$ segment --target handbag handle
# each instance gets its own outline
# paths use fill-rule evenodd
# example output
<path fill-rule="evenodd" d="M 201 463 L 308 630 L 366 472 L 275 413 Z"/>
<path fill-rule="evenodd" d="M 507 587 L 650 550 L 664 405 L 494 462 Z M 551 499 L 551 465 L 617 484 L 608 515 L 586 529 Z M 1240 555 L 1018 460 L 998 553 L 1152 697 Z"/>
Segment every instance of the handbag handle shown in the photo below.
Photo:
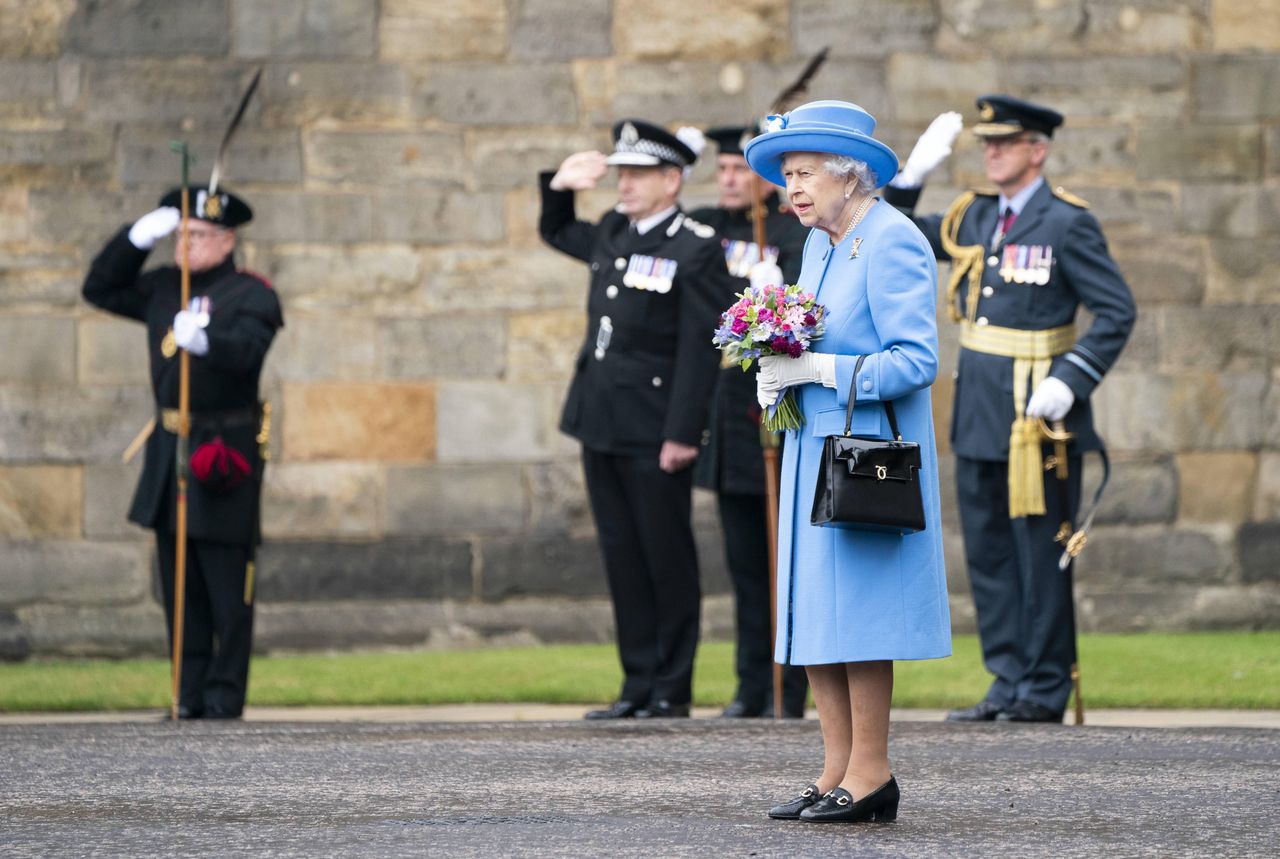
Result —
<path fill-rule="evenodd" d="M 856 401 L 857 378 L 867 355 L 859 355 L 855 365 L 847 403 L 846 420 L 844 431 L 846 437 L 851 436 L 851 430 L 853 414 Z M 882 401 L 889 422 L 892 436 L 896 441 L 903 441 L 898 429 L 895 411 L 891 400 Z"/>

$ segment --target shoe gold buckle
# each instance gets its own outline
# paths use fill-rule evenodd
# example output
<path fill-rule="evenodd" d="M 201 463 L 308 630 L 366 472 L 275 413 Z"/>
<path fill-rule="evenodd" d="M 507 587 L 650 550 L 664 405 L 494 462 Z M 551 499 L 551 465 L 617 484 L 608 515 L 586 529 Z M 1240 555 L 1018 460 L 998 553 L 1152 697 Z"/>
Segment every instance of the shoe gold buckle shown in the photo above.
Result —
<path fill-rule="evenodd" d="M 849 804 L 850 800 L 848 796 L 840 796 L 836 798 L 837 805 L 844 806 Z"/>
<path fill-rule="evenodd" d="M 811 788 L 805 788 L 801 795 L 804 798 L 808 798 L 812 796 L 814 792 Z"/>

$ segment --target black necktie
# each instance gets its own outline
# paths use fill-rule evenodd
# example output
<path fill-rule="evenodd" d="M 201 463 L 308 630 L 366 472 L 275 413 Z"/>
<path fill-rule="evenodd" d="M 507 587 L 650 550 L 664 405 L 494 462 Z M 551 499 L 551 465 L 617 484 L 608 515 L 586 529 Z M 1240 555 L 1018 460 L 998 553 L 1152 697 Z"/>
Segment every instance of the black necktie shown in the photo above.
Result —
<path fill-rule="evenodd" d="M 1003 241 L 1017 216 L 1010 207 L 1006 207 L 1000 221 L 998 230 L 995 238 L 994 245 L 998 246 Z"/>

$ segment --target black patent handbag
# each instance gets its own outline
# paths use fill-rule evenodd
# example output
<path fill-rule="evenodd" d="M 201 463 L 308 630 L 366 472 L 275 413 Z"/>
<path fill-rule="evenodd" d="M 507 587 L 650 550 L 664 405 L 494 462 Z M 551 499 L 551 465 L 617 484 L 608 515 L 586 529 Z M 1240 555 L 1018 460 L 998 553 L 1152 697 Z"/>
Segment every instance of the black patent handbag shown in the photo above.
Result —
<path fill-rule="evenodd" d="M 866 356 L 859 356 L 853 375 L 854 382 L 849 394 L 844 434 L 826 436 L 820 462 L 810 523 L 817 526 L 905 534 L 925 530 L 925 524 L 920 483 L 921 453 L 918 443 L 902 441 L 892 402 L 883 402 L 893 438 L 888 440 L 852 436 L 851 432 L 857 377 Z"/>

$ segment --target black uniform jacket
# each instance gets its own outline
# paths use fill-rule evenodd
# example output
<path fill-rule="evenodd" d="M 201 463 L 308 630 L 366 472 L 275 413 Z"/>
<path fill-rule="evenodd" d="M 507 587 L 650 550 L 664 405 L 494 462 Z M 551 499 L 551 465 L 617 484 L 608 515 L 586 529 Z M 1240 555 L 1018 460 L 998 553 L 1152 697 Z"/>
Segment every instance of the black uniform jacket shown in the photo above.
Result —
<path fill-rule="evenodd" d="M 1069 386 L 1077 398 L 1064 423 L 1075 435 L 1074 448 L 1083 452 L 1103 446 L 1094 428 L 1089 396 L 1118 358 L 1135 322 L 1136 310 L 1130 290 L 1109 252 L 1099 223 L 1080 200 L 1059 189 L 1052 191 L 1047 180 L 1031 197 L 998 247 L 990 246 L 997 227 L 998 196 L 980 192 L 964 214 L 956 239 L 960 246 L 981 245 L 987 249 L 976 313 L 976 324 L 1028 330 L 1044 330 L 1075 323 L 1078 307 L 1084 305 L 1094 319 L 1068 352 L 1053 359 L 1050 374 Z M 951 447 L 959 455 L 982 460 L 1007 460 L 1010 427 L 1014 419 L 1012 359 L 960 348 L 951 429 Z M 950 259 L 941 242 L 941 214 L 913 218 L 941 261 Z M 920 192 L 886 187 L 884 199 L 910 214 Z M 1025 269 L 1037 259 L 1049 274 L 1020 283 L 1006 277 L 1011 265 Z M 962 282 L 958 298 L 962 304 L 969 288 Z"/>
<path fill-rule="evenodd" d="M 665 439 L 697 446 L 701 438 L 718 369 L 719 353 L 711 343 L 721 312 L 732 303 L 736 282 L 728 274 L 721 245 L 713 230 L 692 220 L 679 211 L 643 235 L 629 233 L 629 219 L 611 211 L 596 225 L 575 219 L 574 193 L 553 191 L 549 186 L 553 172 L 540 176 L 542 193 L 540 234 L 550 246 L 590 264 L 587 335 L 580 350 L 562 416 L 560 429 L 597 452 L 630 455 L 656 454 Z"/>
<path fill-rule="evenodd" d="M 242 454 L 252 467 L 252 476 L 230 491 L 216 492 L 188 479 L 188 535 L 193 538 L 236 544 L 256 544 L 262 468 L 258 442 L 259 377 L 266 353 L 278 328 L 284 324 L 277 293 L 260 277 L 236 269 L 231 256 L 214 269 L 191 275 L 191 296 L 208 296 L 211 306 L 208 355 L 190 357 L 191 451 L 218 436 Z M 141 273 L 147 254 L 130 244 L 126 229 L 117 234 L 94 260 L 82 289 L 86 300 L 105 310 L 146 324 L 153 394 L 158 409 L 177 409 L 179 396 L 179 352 L 165 358 L 161 346 L 181 305 L 180 271 L 172 265 Z M 164 429 L 158 415 L 156 427 L 147 442 L 143 472 L 128 515 L 131 521 L 152 529 L 175 530 L 177 435 Z"/>
<path fill-rule="evenodd" d="M 766 489 L 759 430 L 760 412 L 756 397 L 756 378 L 759 365 L 754 365 L 747 373 L 734 366 L 720 370 L 708 427 L 703 436 L 703 447 L 695 467 L 695 480 L 700 487 L 728 493 L 762 495 Z M 750 209 L 736 210 L 705 208 L 692 213 L 693 218 L 714 228 L 721 240 L 730 273 L 736 276 L 734 292 L 738 294 L 748 287 L 750 266 L 759 260 Z M 765 200 L 766 256 L 774 258 L 789 285 L 798 281 L 804 248 L 809 231 L 788 208 L 782 207 L 776 193 Z M 724 305 L 729 306 L 735 299 L 731 295 Z"/>

